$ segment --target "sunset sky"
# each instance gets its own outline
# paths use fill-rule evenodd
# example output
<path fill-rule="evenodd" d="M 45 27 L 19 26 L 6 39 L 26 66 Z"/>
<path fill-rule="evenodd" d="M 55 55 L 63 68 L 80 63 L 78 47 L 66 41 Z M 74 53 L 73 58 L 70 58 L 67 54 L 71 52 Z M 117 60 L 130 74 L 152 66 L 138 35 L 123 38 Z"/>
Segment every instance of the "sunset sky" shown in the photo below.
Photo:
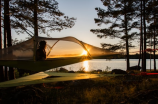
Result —
<path fill-rule="evenodd" d="M 71 28 L 65 29 L 60 32 L 56 31 L 52 32 L 51 37 L 57 38 L 55 37 L 61 37 L 72 36 L 86 43 L 90 44 L 94 46 L 101 47 L 100 43 L 111 43 L 115 44 L 118 43 L 119 39 L 112 39 L 106 38 L 108 39 L 102 38 L 104 39 L 99 39 L 96 35 L 91 32 L 90 33 L 90 29 L 95 29 L 104 28 L 107 26 L 105 25 L 101 25 L 100 27 L 95 24 L 94 19 L 95 18 L 97 18 L 97 13 L 95 9 L 95 7 L 98 7 L 105 8 L 100 0 L 57 0 L 59 4 L 58 3 L 59 10 L 69 17 L 73 17 L 77 18 L 76 23 L 75 21 L 75 26 Z M 24 35 L 16 35 L 16 33 L 14 33 L 12 38 L 24 39 L 29 36 L 24 37 Z M 47 35 L 43 35 L 39 34 L 39 36 L 47 37 L 45 36 Z"/>

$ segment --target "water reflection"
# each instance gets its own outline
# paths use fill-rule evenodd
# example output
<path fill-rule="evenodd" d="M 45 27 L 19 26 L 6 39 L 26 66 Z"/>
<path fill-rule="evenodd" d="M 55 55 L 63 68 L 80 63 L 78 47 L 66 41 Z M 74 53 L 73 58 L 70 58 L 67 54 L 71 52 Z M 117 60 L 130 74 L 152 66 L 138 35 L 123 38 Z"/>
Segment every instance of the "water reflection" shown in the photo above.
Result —
<path fill-rule="evenodd" d="M 64 66 L 64 68 L 68 69 L 72 68 L 70 69 L 74 71 L 78 71 L 78 70 L 85 67 L 85 70 L 88 71 L 96 70 L 100 69 L 103 70 L 107 70 L 107 66 L 108 67 L 108 71 L 111 71 L 113 69 L 121 69 L 126 70 L 126 63 L 125 59 L 112 59 L 109 61 L 108 59 L 108 61 L 105 59 L 93 59 L 91 60 L 85 60 L 85 61 L 73 64 Z M 137 65 L 138 63 L 138 59 L 130 59 L 130 65 L 133 66 Z M 146 67 L 148 68 L 146 69 L 150 69 L 150 59 L 145 60 L 147 61 Z M 156 59 L 156 63 L 158 66 L 158 59 Z M 154 66 L 152 62 L 151 70 L 152 68 L 153 70 L 153 66 Z"/>
<path fill-rule="evenodd" d="M 87 61 L 83 61 L 83 69 L 84 67 L 85 71 L 88 71 L 89 67 L 89 62 Z"/>

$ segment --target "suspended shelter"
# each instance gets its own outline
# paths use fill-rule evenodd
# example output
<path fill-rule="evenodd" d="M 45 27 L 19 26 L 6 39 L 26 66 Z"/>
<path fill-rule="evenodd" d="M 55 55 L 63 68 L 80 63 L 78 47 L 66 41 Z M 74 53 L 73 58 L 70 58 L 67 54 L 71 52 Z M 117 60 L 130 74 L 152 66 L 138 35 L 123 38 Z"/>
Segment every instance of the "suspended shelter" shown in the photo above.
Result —
<path fill-rule="evenodd" d="M 119 54 L 116 52 L 112 52 L 114 51 L 107 50 L 90 45 L 79 40 L 73 37 L 55 38 L 36 37 L 32 37 L 32 38 L 19 44 L 0 50 L 0 65 L 6 66 L 19 68 L 22 69 L 30 70 L 38 72 L 47 70 L 49 69 L 58 67 L 79 62 L 86 60 L 93 59 L 94 57 L 101 56 L 106 56 L 110 55 Z M 41 41 L 46 41 L 47 45 L 46 50 L 46 55 L 47 59 L 42 61 L 36 61 L 36 51 L 38 48 L 40 40 Z"/>

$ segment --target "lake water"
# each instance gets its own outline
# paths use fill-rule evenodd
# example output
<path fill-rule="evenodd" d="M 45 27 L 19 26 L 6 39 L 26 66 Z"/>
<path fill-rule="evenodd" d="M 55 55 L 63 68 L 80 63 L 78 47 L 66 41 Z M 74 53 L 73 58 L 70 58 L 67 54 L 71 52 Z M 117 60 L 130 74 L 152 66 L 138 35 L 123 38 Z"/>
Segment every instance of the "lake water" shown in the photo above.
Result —
<path fill-rule="evenodd" d="M 70 70 L 77 71 L 80 69 L 84 68 L 86 70 L 84 71 L 89 71 L 96 70 L 100 69 L 104 71 L 106 70 L 107 71 L 111 71 L 113 69 L 119 69 L 126 70 L 126 60 L 124 59 L 113 59 L 109 60 L 103 59 L 92 59 L 94 60 L 89 60 L 73 64 L 64 66 L 61 67 L 65 68 L 70 71 Z M 138 64 L 138 59 L 130 59 L 130 66 L 134 66 Z M 150 59 L 147 59 L 147 63 L 146 68 L 149 69 L 150 69 Z M 153 60 L 151 60 L 151 69 L 153 69 L 154 63 L 153 65 Z M 158 66 L 158 59 L 156 59 L 156 63 Z"/>

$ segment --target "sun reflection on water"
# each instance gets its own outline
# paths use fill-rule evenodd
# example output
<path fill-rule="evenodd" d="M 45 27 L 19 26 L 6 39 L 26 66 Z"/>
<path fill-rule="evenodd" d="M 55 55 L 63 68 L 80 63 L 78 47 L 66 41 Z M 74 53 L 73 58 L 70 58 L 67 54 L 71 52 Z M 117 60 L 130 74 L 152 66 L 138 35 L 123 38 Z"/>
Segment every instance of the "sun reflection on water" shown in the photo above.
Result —
<path fill-rule="evenodd" d="M 83 66 L 85 70 L 86 71 L 90 71 L 88 70 L 89 68 L 89 62 L 87 61 L 83 61 Z"/>

